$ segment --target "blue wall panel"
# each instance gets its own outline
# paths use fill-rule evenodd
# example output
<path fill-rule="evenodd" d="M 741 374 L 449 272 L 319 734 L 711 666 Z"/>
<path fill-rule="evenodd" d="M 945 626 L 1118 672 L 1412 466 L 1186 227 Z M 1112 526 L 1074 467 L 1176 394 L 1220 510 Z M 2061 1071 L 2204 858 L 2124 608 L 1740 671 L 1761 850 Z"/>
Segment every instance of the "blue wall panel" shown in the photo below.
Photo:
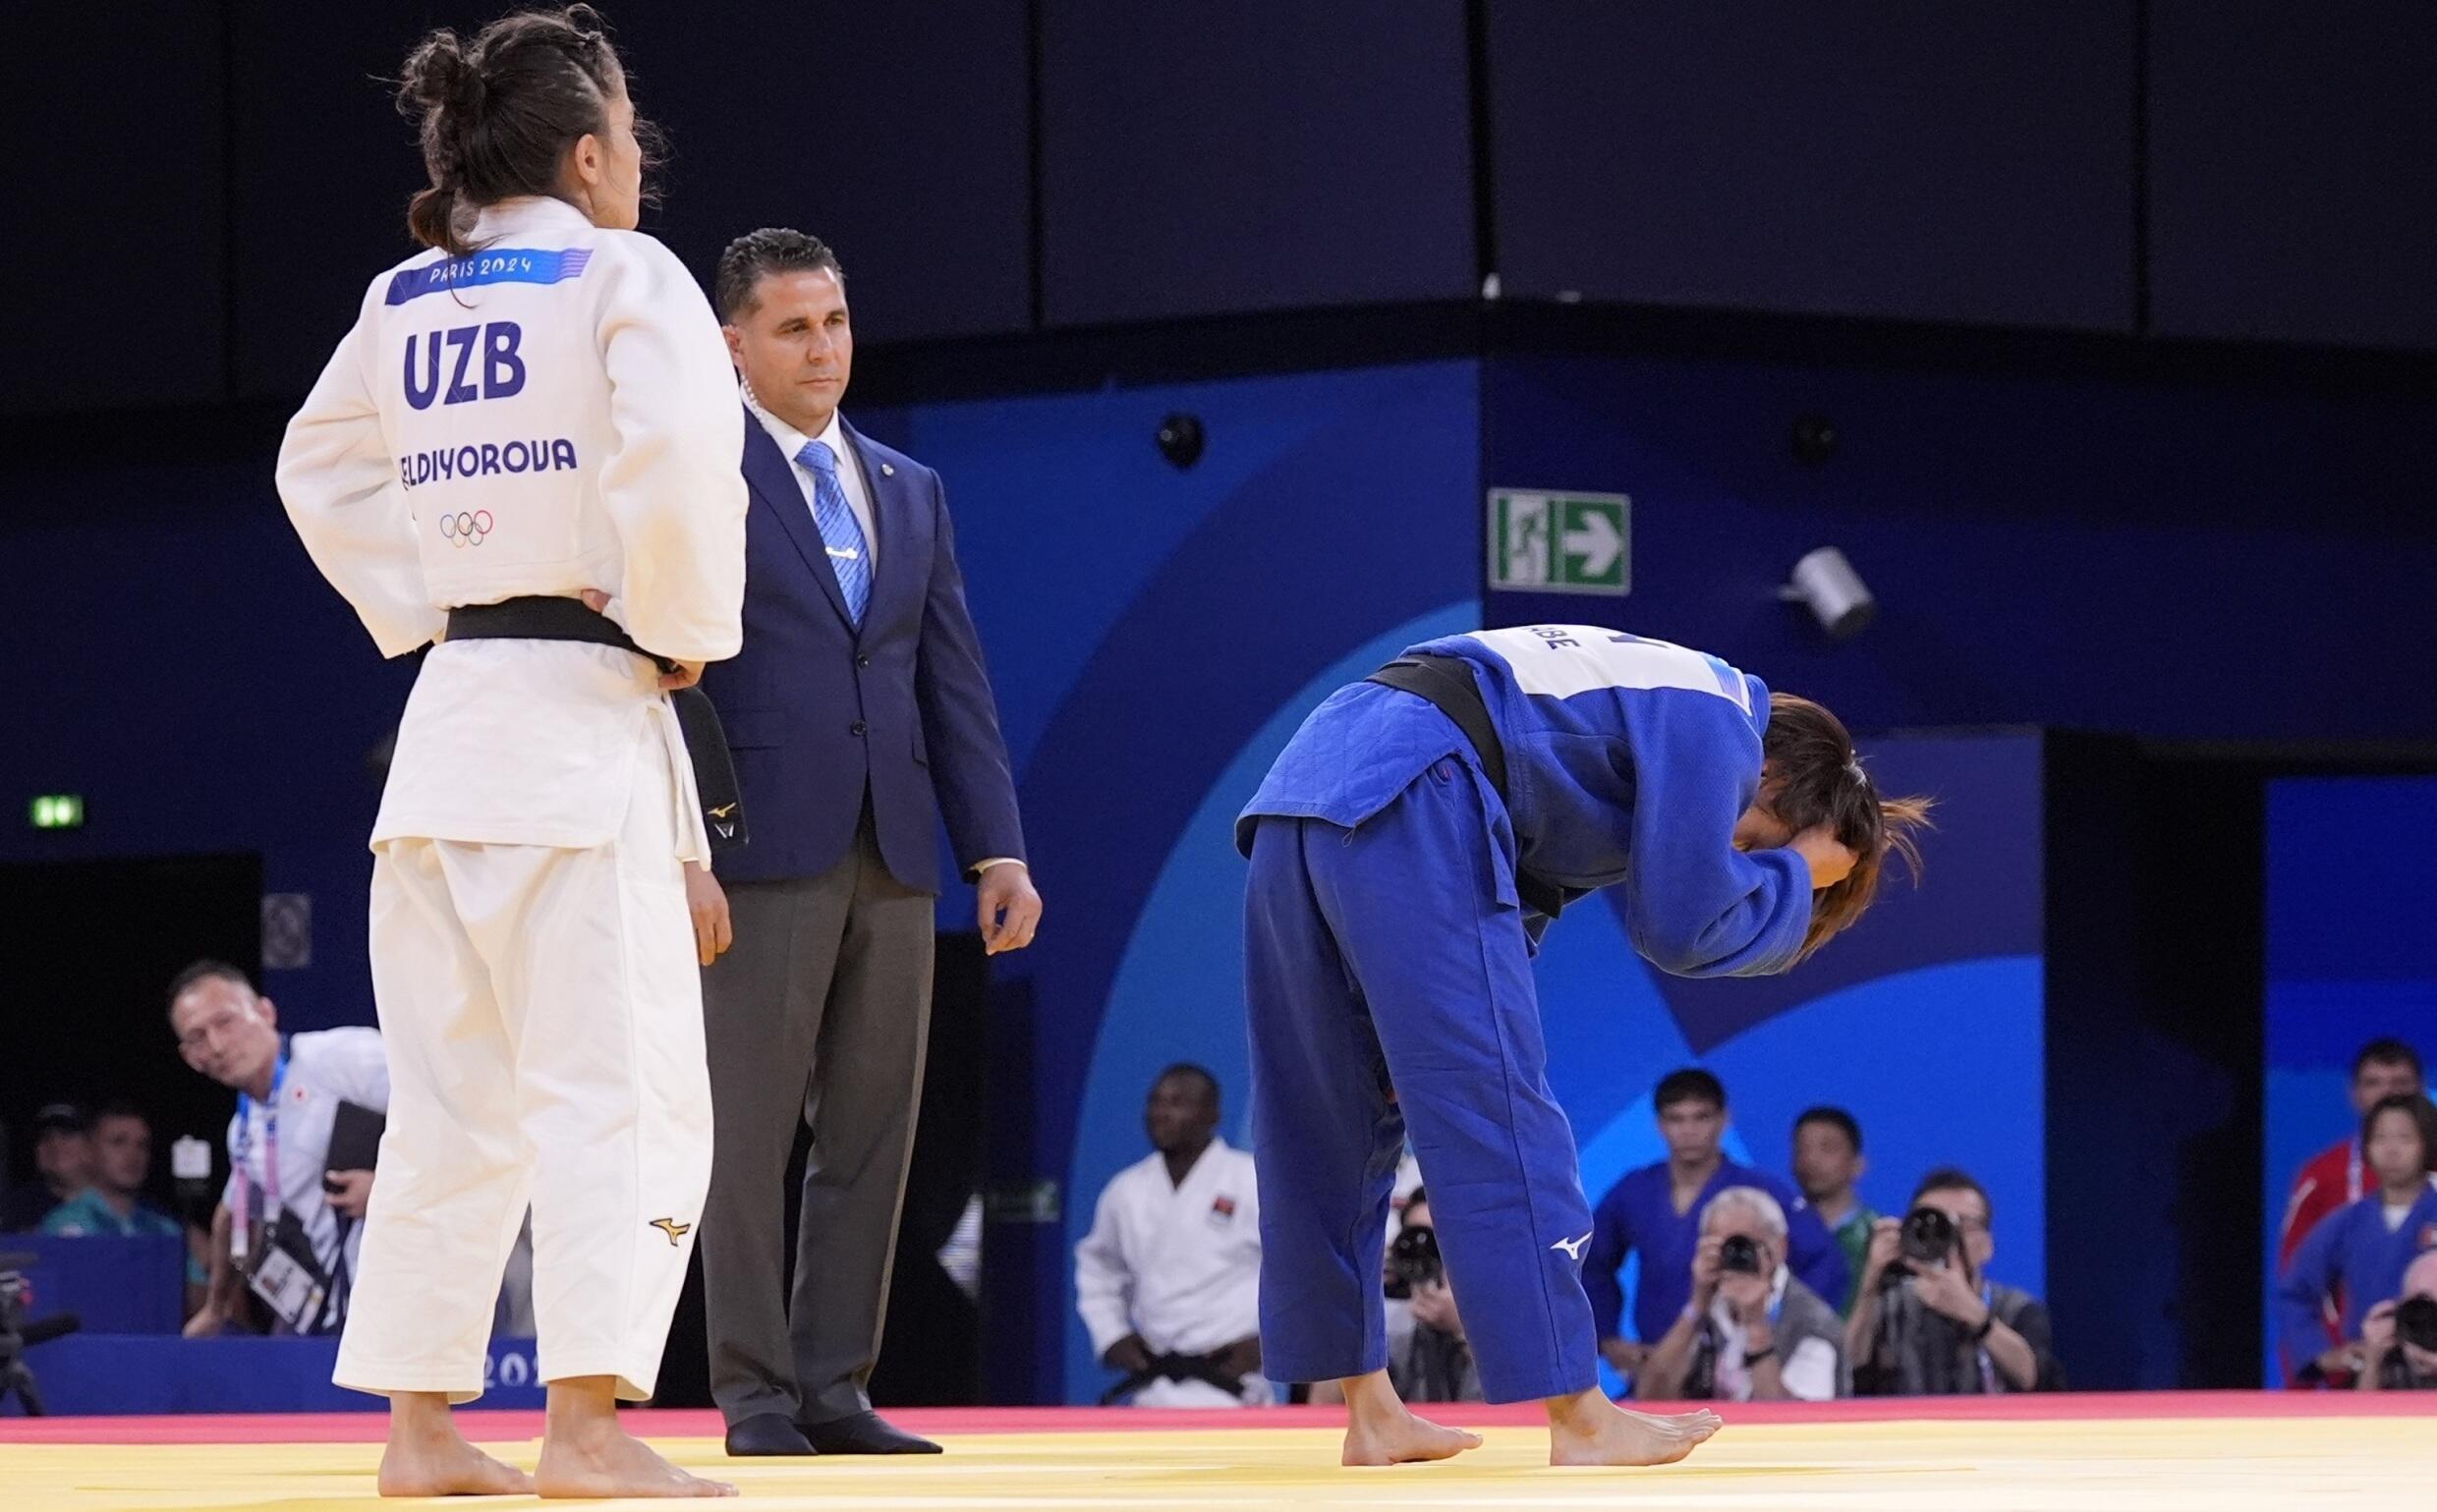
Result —
<path fill-rule="evenodd" d="M 2400 1036 L 2437 1066 L 2437 887 L 2415 846 L 2395 839 L 2437 831 L 2437 776 L 2282 779 L 2268 785 L 2267 1016 L 2263 1180 L 2266 1383 L 2282 1384 L 2275 1298 L 2278 1235 L 2295 1176 L 2301 1163 L 2358 1131 L 2349 1100 L 2352 1057 L 2373 1037 Z"/>
<path fill-rule="evenodd" d="M 2398 648 L 2437 642 L 2437 533 L 2424 505 L 2437 491 L 2437 455 L 2420 444 L 2431 411 L 2419 400 L 1841 366 L 1554 357 L 1492 361 L 1484 415 L 1491 484 L 1613 490 L 1633 496 L 1633 594 L 1619 601 L 1495 595 L 1490 612 L 1499 622 L 1589 616 L 1715 651 L 1785 689 L 1825 700 L 1857 728 L 2027 722 L 2181 738 L 2394 739 L 2437 737 L 2437 709 L 2394 693 Z M 1775 594 L 1798 556 L 1826 543 L 1842 547 L 1883 605 L 1878 623 L 1839 646 Z M 1786 441 L 1793 416 L 1825 414 L 1842 438 L 1838 456 L 1816 470 L 1793 462 Z"/>
<path fill-rule="evenodd" d="M 1570 291 L 1592 300 L 2114 330 L 2132 327 L 2133 0 L 2078 0 L 2035 6 L 1946 5 L 1920 1 L 1837 8 L 1786 0 L 1720 6 L 1623 6 L 1593 0 L 1516 0 L 1488 7 L 1498 265 L 1508 297 L 1547 298 Z"/>

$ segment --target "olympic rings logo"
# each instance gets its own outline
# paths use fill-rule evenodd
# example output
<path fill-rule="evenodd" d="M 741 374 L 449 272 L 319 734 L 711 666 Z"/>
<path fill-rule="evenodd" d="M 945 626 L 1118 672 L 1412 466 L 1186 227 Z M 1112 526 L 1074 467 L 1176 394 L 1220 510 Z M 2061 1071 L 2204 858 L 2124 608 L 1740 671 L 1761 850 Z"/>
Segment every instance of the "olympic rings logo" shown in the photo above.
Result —
<path fill-rule="evenodd" d="M 493 518 L 487 510 L 479 510 L 471 513 L 463 512 L 441 515 L 439 524 L 440 533 L 456 547 L 479 546 L 493 528 Z"/>

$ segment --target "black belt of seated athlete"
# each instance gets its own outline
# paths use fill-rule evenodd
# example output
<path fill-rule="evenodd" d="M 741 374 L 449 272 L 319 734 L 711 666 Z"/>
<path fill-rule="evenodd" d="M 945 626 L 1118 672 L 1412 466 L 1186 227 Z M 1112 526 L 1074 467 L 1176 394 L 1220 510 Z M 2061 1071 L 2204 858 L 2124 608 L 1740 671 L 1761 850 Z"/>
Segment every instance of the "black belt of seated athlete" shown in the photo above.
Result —
<path fill-rule="evenodd" d="M 1186 1355 L 1169 1353 L 1152 1356 L 1146 1367 L 1129 1374 L 1103 1394 L 1099 1406 L 1113 1406 L 1153 1382 L 1163 1379 L 1174 1381 L 1198 1380 L 1210 1384 L 1230 1395 L 1240 1397 L 1243 1391 L 1243 1378 L 1230 1376 L 1220 1370 L 1218 1355 Z"/>
<path fill-rule="evenodd" d="M 1494 790 L 1509 807 L 1508 767 L 1503 744 L 1469 666 L 1459 657 L 1416 653 L 1393 660 L 1369 677 L 1369 681 L 1419 696 L 1440 708 L 1466 737 Z M 1518 868 L 1515 875 L 1518 897 L 1525 906 L 1554 921 L 1580 893 Z"/>
<path fill-rule="evenodd" d="M 674 671 L 677 663 L 641 647 L 621 627 L 578 598 L 528 594 L 488 604 L 460 606 L 449 610 L 446 635 L 449 641 L 493 639 L 578 642 L 615 647 L 646 658 L 662 672 Z M 715 707 L 698 687 L 674 691 L 669 698 L 682 732 L 713 850 L 741 848 L 749 839 L 732 758 Z"/>

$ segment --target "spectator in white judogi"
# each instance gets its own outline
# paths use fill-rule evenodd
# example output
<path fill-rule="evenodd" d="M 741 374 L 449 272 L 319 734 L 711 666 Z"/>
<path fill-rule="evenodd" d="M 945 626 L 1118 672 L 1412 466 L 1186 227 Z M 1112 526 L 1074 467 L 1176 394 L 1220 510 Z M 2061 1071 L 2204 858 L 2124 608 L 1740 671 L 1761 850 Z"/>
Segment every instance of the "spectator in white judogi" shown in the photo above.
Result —
<path fill-rule="evenodd" d="M 1093 1227 L 1076 1250 L 1078 1306 L 1098 1356 L 1133 1387 L 1127 1398 L 1144 1407 L 1209 1408 L 1267 1404 L 1271 1385 L 1261 1375 L 1258 1288 L 1261 1255 L 1258 1195 L 1252 1158 L 1216 1136 L 1221 1110 L 1216 1078 L 1199 1066 L 1179 1064 L 1162 1072 L 1151 1090 L 1144 1120 L 1155 1153 L 1116 1174 L 1099 1198 Z"/>

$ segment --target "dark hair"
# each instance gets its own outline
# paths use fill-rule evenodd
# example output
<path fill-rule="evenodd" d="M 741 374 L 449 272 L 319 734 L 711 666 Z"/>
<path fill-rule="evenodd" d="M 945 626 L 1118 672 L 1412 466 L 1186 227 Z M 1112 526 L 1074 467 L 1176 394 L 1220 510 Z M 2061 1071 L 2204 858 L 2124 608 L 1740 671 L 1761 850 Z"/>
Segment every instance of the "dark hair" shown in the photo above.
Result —
<path fill-rule="evenodd" d="M 713 279 L 713 305 L 723 324 L 756 303 L 756 289 L 762 277 L 782 272 L 827 270 L 842 284 L 845 276 L 832 249 L 818 239 L 792 229 L 764 227 L 735 238 L 719 256 Z"/>
<path fill-rule="evenodd" d="M 1154 1081 L 1154 1089 L 1171 1079 L 1180 1078 L 1197 1081 L 1201 1084 L 1212 1103 L 1217 1106 L 1220 1100 L 1220 1090 L 1218 1082 L 1209 1070 L 1195 1063 L 1178 1062 L 1165 1067 Z"/>
<path fill-rule="evenodd" d="M 2373 1064 L 2408 1066 L 2415 1078 L 2424 1078 L 2424 1067 L 2421 1058 L 2411 1045 L 2396 1037 L 2384 1036 L 2372 1040 L 2362 1046 L 2354 1057 L 2352 1068 L 2352 1078 L 2357 1080 L 2364 1069 Z"/>
<path fill-rule="evenodd" d="M 1956 1166 L 1943 1166 L 1934 1169 L 1922 1177 L 1914 1192 L 1910 1205 L 1917 1208 L 1925 1197 L 1933 1193 L 1962 1191 L 1977 1195 L 1992 1225 L 1994 1216 L 1994 1205 L 1985 1187 L 1966 1171 Z"/>
<path fill-rule="evenodd" d="M 1805 1110 L 1794 1120 L 1793 1129 L 1798 1134 L 1807 1124 L 1824 1123 L 1839 1129 L 1847 1139 L 1854 1152 L 1859 1154 L 1863 1148 L 1861 1129 L 1853 1115 L 1842 1108 L 1830 1105 L 1818 1105 Z"/>
<path fill-rule="evenodd" d="M 144 1111 L 130 1099 L 123 1097 L 116 1097 L 100 1105 L 89 1118 L 88 1127 L 97 1130 L 102 1122 L 112 1119 L 134 1119 L 144 1123 L 148 1132 L 152 1121 Z"/>
<path fill-rule="evenodd" d="M 1728 1105 L 1725 1088 L 1717 1077 L 1705 1069 L 1693 1067 L 1671 1072 L 1659 1082 L 1654 1093 L 1654 1108 L 1662 1113 L 1672 1105 L 1688 1100 L 1707 1100 L 1723 1110 Z"/>
<path fill-rule="evenodd" d="M 2437 1110 L 2422 1094 L 2399 1093 L 2379 1099 L 2363 1116 L 2360 1128 L 2360 1139 L 2364 1153 L 2378 1120 L 2389 1112 L 2400 1111 L 2411 1116 L 2422 1145 L 2422 1165 L 2425 1170 L 2437 1172 Z"/>
<path fill-rule="evenodd" d="M 1839 841 L 1856 854 L 1854 868 L 1843 880 L 1814 893 L 1810 925 L 1796 960 L 1805 959 L 1857 921 L 1872 905 L 1888 854 L 1900 855 L 1916 884 L 1923 867 L 1914 831 L 1928 826 L 1933 800 L 1924 797 L 1883 798 L 1861 763 L 1848 731 L 1834 714 L 1816 702 L 1788 694 L 1772 694 L 1770 717 L 1764 736 L 1766 778 L 1777 783 L 1767 810 L 1797 833 L 1825 822 Z"/>
<path fill-rule="evenodd" d="M 245 987 L 249 991 L 255 991 L 254 983 L 243 970 L 224 961 L 203 957 L 194 962 L 179 972 L 170 981 L 166 995 L 166 1007 L 173 1012 L 177 1001 L 197 983 L 209 980 L 224 980 Z"/>
<path fill-rule="evenodd" d="M 586 135 L 607 132 L 607 100 L 625 88 L 625 71 L 598 13 L 580 3 L 558 11 L 520 12 L 490 23 L 468 42 L 448 28 L 432 30 L 418 44 L 405 63 L 397 99 L 401 113 L 418 121 L 429 187 L 416 195 L 409 210 L 409 227 L 419 243 L 461 256 L 471 250 L 457 221 L 461 206 L 479 207 L 520 196 L 559 196 L 561 163 L 568 148 Z M 649 167 L 657 155 L 658 134 L 639 118 L 635 130 Z"/>

